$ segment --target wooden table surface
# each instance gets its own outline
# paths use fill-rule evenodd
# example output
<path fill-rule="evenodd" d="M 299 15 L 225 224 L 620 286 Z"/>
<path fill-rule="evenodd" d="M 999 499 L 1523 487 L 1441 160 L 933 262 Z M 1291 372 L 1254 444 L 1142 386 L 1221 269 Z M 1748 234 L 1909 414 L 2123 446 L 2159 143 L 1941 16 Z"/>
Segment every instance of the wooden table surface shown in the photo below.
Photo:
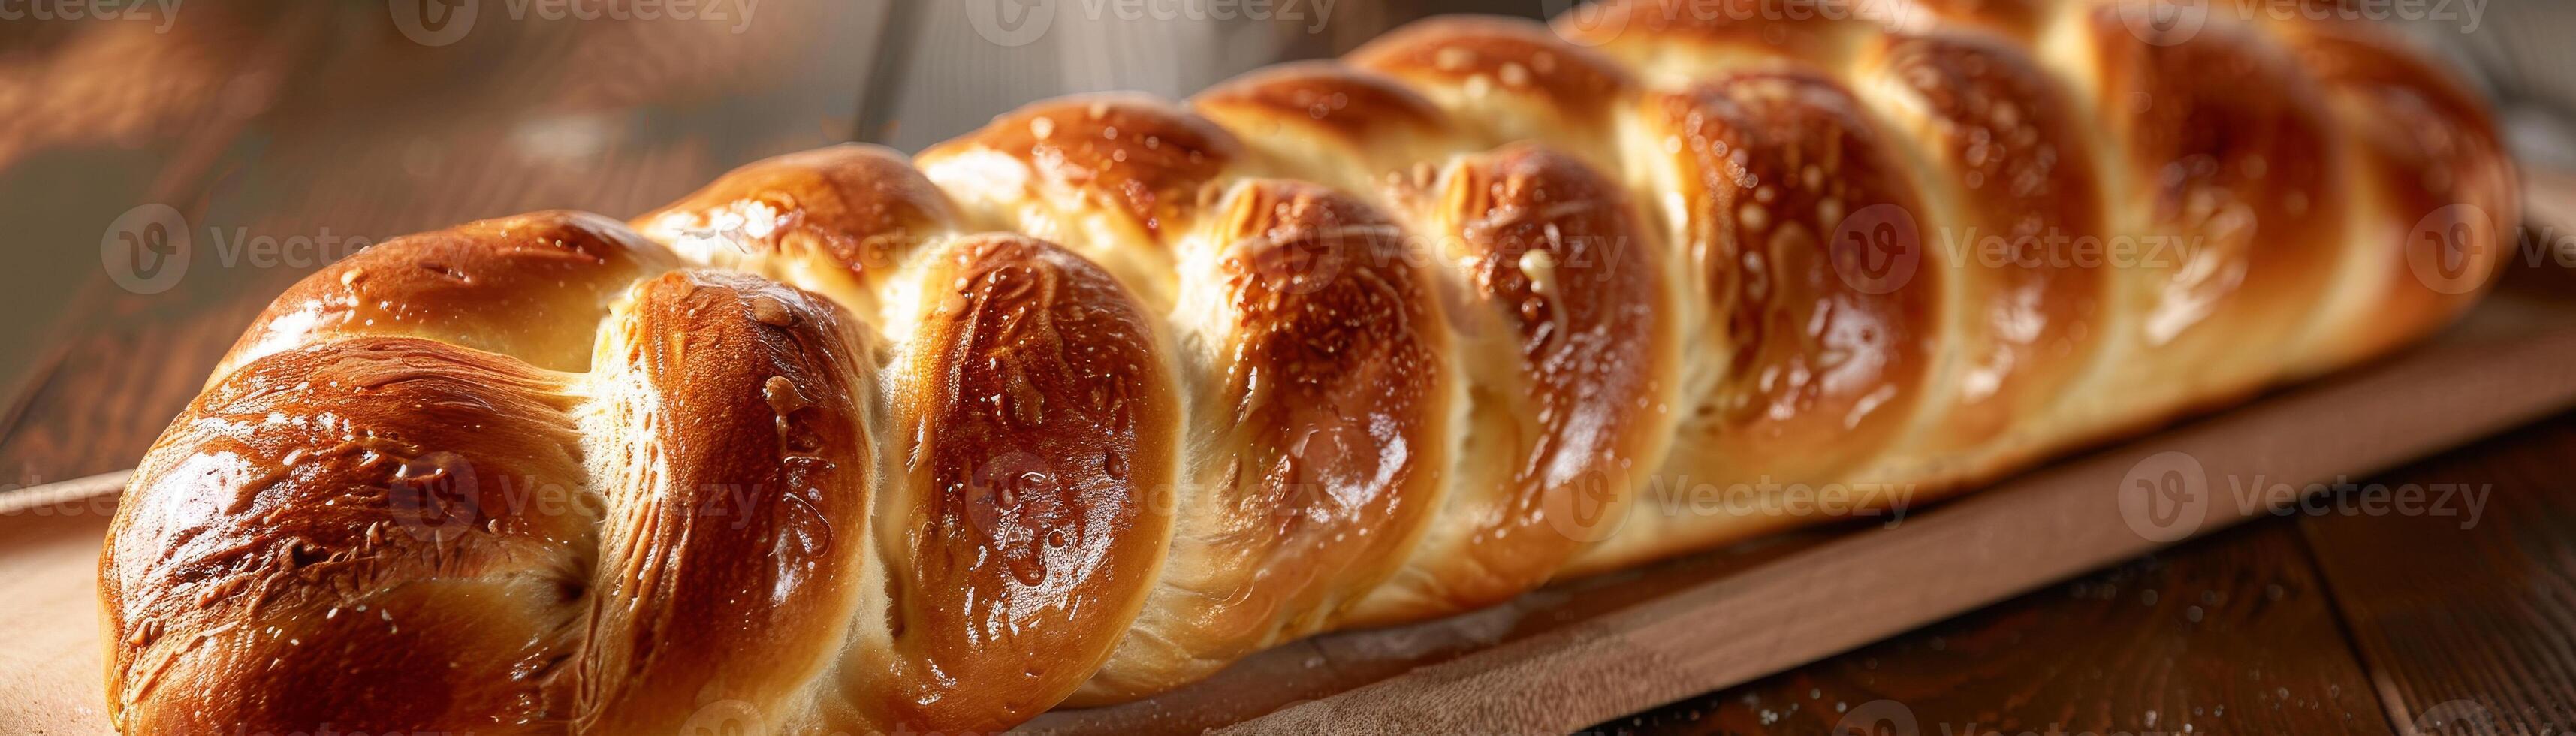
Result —
<path fill-rule="evenodd" d="M 44 325 L 23 356 L 27 379 L 0 388 L 0 481 L 28 486 L 131 466 L 267 298 L 353 243 L 546 206 L 629 214 L 663 203 L 752 158 L 845 140 L 885 140 L 903 117 L 864 100 L 897 99 L 883 44 L 937 45 L 953 39 L 881 32 L 912 20 L 888 2 L 760 5 L 751 21 L 485 19 L 451 44 L 418 44 L 387 20 L 385 2 L 348 2 L 293 8 L 183 5 L 176 21 L 88 19 L 0 24 L 0 249 L 29 263 L 85 263 L 69 274 L 17 274 L 11 284 Z M 1597 731 L 1655 733 L 1899 733 L 2050 733 L 2560 733 L 2576 731 L 2576 479 L 2576 416 L 2571 414 L 2360 483 L 2464 484 L 2490 493 L 2476 517 L 2331 512 L 2265 520 L 1773 677 L 1599 726 Z M 184 217 L 192 258 L 168 290 L 122 286 L 94 256 L 129 212 L 164 204 Z M 1368 21 L 1391 25 L 1437 5 L 1396 3 Z M 1339 37 L 1313 43 L 1323 53 L 1350 42 Z"/>

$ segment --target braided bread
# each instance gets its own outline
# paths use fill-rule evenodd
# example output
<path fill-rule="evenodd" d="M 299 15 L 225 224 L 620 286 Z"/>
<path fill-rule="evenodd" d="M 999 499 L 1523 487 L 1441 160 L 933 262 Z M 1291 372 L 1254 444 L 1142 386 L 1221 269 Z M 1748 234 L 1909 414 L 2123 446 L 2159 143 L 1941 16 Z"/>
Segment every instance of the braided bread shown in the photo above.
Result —
<path fill-rule="evenodd" d="M 2471 304 L 2499 262 L 2519 193 L 2480 100 L 2360 23 L 2214 11 L 2195 26 L 2138 22 L 2151 3 L 1913 0 L 1864 18 L 1792 1 L 1642 0 L 1580 8 L 1548 25 L 1491 18 L 1432 19 L 1397 31 L 1341 60 L 1274 66 L 1180 104 L 1118 94 L 1038 102 L 911 160 L 850 145 L 758 161 L 632 224 L 571 212 L 532 213 L 392 240 L 312 274 L 263 313 L 140 465 L 100 563 L 111 712 L 128 734 L 276 730 L 666 733 L 713 708 L 779 732 L 997 730 L 1056 706 L 1110 703 L 1169 690 L 1255 651 L 1322 630 L 1416 620 L 1492 604 L 1544 583 L 1892 505 L 1892 498 L 1800 511 L 1784 487 L 1879 483 L 1948 494 L 2072 448 L 2378 354 L 2435 329 Z M 1742 484 L 1757 498 L 1716 511 L 1670 499 L 1706 484 Z"/>

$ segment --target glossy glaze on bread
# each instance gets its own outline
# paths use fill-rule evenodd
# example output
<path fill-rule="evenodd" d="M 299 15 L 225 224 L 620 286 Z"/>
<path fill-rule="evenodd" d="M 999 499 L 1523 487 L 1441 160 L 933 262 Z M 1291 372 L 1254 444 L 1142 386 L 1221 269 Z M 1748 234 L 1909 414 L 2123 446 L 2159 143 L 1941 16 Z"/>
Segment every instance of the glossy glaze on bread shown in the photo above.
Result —
<path fill-rule="evenodd" d="M 1873 18 L 1746 0 L 1634 0 L 1541 23 L 1435 18 L 1394 32 L 1339 61 L 1282 65 L 1217 86 L 1183 104 L 1115 94 L 1040 102 L 915 158 L 855 145 L 762 160 L 632 224 L 567 211 L 527 214 L 392 240 L 313 274 L 271 306 L 141 464 L 101 560 L 110 706 L 127 734 L 293 731 L 658 734 L 716 713 L 777 733 L 999 730 L 1053 707 L 1133 700 L 1194 681 L 1247 654 L 1325 629 L 1420 620 L 1498 602 L 1556 578 L 1627 566 L 1850 512 L 1776 505 L 1785 487 L 1902 484 L 1918 504 L 2075 447 L 2376 355 L 2437 328 L 2472 303 L 2499 261 L 2520 197 L 2481 101 L 2365 24 L 2218 11 L 2190 28 L 2134 22 L 2150 3 L 1916 0 Z M 1710 485 L 1754 489 L 1712 512 L 1672 494 Z"/>

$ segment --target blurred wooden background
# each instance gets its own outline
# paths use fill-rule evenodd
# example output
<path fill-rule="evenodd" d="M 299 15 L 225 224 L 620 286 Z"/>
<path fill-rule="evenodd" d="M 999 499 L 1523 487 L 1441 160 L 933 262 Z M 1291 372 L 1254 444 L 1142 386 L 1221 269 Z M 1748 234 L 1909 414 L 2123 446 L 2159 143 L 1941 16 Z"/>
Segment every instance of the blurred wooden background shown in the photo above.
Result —
<path fill-rule="evenodd" d="M 0 27 L 0 284 L 0 340 L 0 488 L 33 485 L 128 467 L 190 396 L 245 322 L 285 285 L 359 244 L 472 219 L 554 206 L 629 215 L 669 200 L 750 159 L 851 139 L 917 150 L 1027 100 L 1070 91 L 1132 88 L 1177 95 L 1275 59 L 1331 55 L 1408 19 L 1455 9 L 1535 15 L 1558 2 L 1283 2 L 1307 15 L 1259 21 L 1119 20 L 1065 1 L 1044 27 L 978 25 L 977 12 L 1033 11 L 1019 0 L 921 2 L 703 3 L 702 18 L 604 19 L 517 17 L 499 0 L 431 29 L 416 13 L 457 11 L 445 0 L 307 2 L 203 4 L 109 6 L 130 19 L 12 20 Z M 2316 517 L 2265 521 L 1732 691 L 1713 694 L 1601 727 L 1652 733 L 1826 733 L 1875 700 L 1902 702 L 1925 734 L 1968 724 L 2003 732 L 2404 733 L 2495 723 L 2520 734 L 2576 731 L 2576 487 L 2564 469 L 2576 439 L 2571 415 L 2392 474 L 2387 480 L 2493 483 L 2493 497 L 2476 529 L 2441 517 Z M 104 247 L 158 204 L 176 213 L 185 269 L 165 286 Z M 2515 96 L 2571 82 L 2559 51 L 2509 55 L 2497 89 Z M 2522 35 L 2534 27 L 2500 15 L 2485 22 Z M 2540 138 L 2560 119 L 2541 113 Z"/>

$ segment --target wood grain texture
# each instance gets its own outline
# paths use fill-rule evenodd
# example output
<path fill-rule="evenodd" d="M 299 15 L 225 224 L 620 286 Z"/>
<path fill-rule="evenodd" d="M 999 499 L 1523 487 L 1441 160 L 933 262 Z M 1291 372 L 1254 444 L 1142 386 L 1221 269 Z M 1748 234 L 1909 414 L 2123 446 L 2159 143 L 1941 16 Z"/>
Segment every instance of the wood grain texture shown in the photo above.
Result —
<path fill-rule="evenodd" d="M 2274 519 L 2248 525 L 1761 680 L 1585 729 L 1614 734 L 1844 734 L 1878 727 L 1911 734 L 2007 733 L 2391 733 L 2360 662 L 2353 654 L 2292 522 Z"/>
<path fill-rule="evenodd" d="M 90 326 L 127 317 L 142 305 L 111 298 L 118 293 L 98 264 L 102 230 L 140 203 L 199 203 L 220 174 L 224 153 L 275 96 L 289 66 L 321 39 L 319 18 L 236 4 L 207 8 L 163 32 L 139 22 L 8 24 L 0 50 L 0 176 L 0 220 L 10 224 L 0 241 L 11 252 L 15 279 L 0 301 L 14 317 L 0 337 L 42 348 L 0 354 L 0 406 L 11 430 L 20 425 L 73 352 L 70 342 L 102 335 Z M 0 462 L 0 478 L 29 485 L 131 463 L 58 466 L 41 450 Z M 81 428 L 69 427 L 52 441 L 57 447 L 73 442 Z"/>
<path fill-rule="evenodd" d="M 2372 479 L 2346 497 L 2381 501 L 2377 515 L 2357 502 L 2346 512 L 2304 515 L 2297 520 L 2376 680 L 2390 720 L 2434 733 L 2565 733 L 2576 730 L 2576 530 L 2576 481 L 2570 481 L 2568 458 L 2576 446 L 2576 415 L 2568 415 L 2477 446 Z M 2445 513 L 2468 505 L 2433 506 L 2447 487 L 2490 494 L 2475 514 Z M 2397 506 L 2408 486 L 2424 489 L 2413 513 Z"/>
<path fill-rule="evenodd" d="M 1152 698 L 1114 706 L 1053 711 L 1025 725 L 1026 731 L 1067 734 L 1196 733 L 1240 722 L 1249 714 L 1267 713 L 1322 698 L 1490 648 L 1517 642 L 1590 621 L 1676 590 L 1709 583 L 1833 540 L 1851 529 L 1841 526 L 1800 530 L 1710 554 L 1695 555 L 1629 570 L 1556 584 L 1488 609 L 1449 618 L 1390 628 L 1332 632 L 1251 655 L 1205 680 Z"/>

